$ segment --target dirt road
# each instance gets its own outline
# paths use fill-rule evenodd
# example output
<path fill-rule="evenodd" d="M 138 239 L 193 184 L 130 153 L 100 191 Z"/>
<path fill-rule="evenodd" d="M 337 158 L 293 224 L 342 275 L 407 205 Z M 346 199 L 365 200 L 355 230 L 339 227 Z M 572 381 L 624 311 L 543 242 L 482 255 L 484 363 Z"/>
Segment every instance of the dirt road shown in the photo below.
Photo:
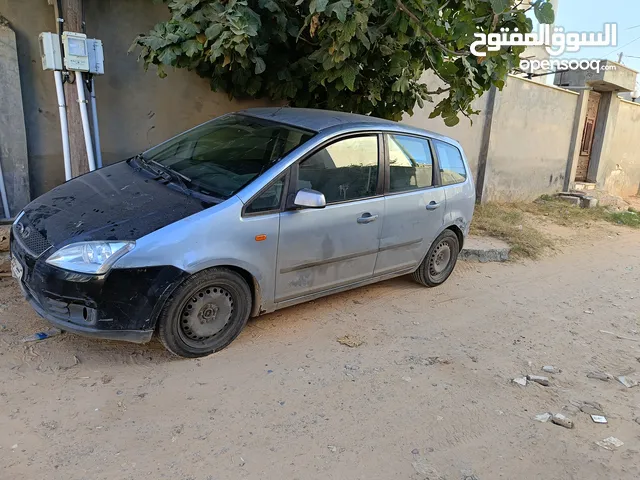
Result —
<path fill-rule="evenodd" d="M 157 343 L 145 347 L 83 339 L 69 334 L 25 346 L 19 339 L 47 327 L 22 300 L 12 279 L 0 281 L 0 477 L 4 479 L 369 479 L 459 479 L 474 475 L 478 479 L 640 479 L 640 404 L 640 389 L 585 377 L 594 369 L 640 379 L 640 232 L 621 231 L 620 235 L 604 233 L 539 262 L 522 264 L 460 264 L 448 283 L 437 289 L 423 289 L 406 277 L 301 305 L 254 320 L 236 342 L 222 352 L 201 360 L 181 360 L 168 356 Z M 510 382 L 515 376 L 541 373 L 543 364 L 561 368 L 547 388 L 534 383 L 522 388 Z M 600 402 L 610 423 L 600 426 L 575 407 L 584 401 Z M 546 411 L 564 413 L 576 422 L 573 430 L 531 419 Z M 355 349 L 339 344 L 335 339 L 346 334 L 356 335 L 366 342 Z M 611 452 L 594 443 L 612 435 L 625 443 Z M 618 339 L 598 330 L 610 331 L 636 340 Z"/>

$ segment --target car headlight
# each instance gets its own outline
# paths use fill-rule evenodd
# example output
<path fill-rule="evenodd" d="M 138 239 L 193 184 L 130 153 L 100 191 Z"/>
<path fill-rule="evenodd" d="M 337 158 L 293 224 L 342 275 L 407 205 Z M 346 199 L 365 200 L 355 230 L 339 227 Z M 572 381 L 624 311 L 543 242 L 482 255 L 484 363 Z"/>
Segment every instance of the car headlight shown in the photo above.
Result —
<path fill-rule="evenodd" d="M 131 241 L 92 241 L 71 244 L 60 249 L 50 256 L 45 262 L 49 264 L 63 269 L 81 273 L 94 274 L 102 274 L 107 272 L 115 262 L 135 246 L 135 242 Z"/>

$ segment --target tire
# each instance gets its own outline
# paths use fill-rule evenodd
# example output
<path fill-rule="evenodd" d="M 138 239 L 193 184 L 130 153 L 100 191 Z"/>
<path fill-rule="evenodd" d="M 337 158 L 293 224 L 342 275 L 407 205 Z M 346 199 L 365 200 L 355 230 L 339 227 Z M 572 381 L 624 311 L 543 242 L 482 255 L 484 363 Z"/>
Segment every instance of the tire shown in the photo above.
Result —
<path fill-rule="evenodd" d="M 226 347 L 238 336 L 247 323 L 252 307 L 252 298 L 251 291 L 245 280 L 237 273 L 225 268 L 213 268 L 195 274 L 184 281 L 168 298 L 158 318 L 158 335 L 165 348 L 175 355 L 188 358 L 195 358 L 209 355 Z"/>
<path fill-rule="evenodd" d="M 456 264 L 460 247 L 457 235 L 452 231 L 447 229 L 438 236 L 431 246 L 423 261 L 413 275 L 414 280 L 423 285 L 429 287 L 435 287 L 440 285 L 446 281 L 452 272 Z"/>

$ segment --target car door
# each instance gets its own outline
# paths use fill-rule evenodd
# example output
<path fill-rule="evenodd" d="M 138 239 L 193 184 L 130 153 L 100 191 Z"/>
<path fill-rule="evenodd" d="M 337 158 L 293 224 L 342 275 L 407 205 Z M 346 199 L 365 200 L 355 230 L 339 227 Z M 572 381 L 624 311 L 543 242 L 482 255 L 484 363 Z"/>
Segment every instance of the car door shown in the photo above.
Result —
<path fill-rule="evenodd" d="M 431 244 L 442 228 L 445 208 L 445 194 L 439 183 L 437 165 L 430 141 L 423 137 L 389 133 L 384 135 L 387 170 L 385 190 L 385 211 L 379 252 L 374 272 L 377 275 L 413 268 L 421 262 Z"/>
<path fill-rule="evenodd" d="M 384 213 L 384 209 L 381 140 L 377 133 L 353 135 L 335 140 L 293 165 L 289 193 L 289 199 L 293 198 L 298 190 L 305 188 L 315 190 L 325 195 L 326 207 L 317 209 L 309 208 L 291 208 L 281 213 L 276 278 L 275 302 L 284 302 L 372 277 L 376 261 Z"/>
<path fill-rule="evenodd" d="M 433 144 L 440 172 L 441 181 L 446 199 L 445 219 L 446 224 L 456 224 L 461 228 L 465 235 L 468 233 L 469 224 L 473 214 L 475 202 L 475 188 L 472 180 L 467 171 L 461 150 L 455 145 L 434 139 Z"/>

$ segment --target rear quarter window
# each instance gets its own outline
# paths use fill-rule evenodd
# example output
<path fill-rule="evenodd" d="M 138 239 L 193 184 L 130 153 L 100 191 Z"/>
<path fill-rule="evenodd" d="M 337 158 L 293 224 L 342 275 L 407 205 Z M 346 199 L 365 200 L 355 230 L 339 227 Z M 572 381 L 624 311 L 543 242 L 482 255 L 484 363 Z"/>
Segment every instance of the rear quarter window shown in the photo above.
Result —
<path fill-rule="evenodd" d="M 467 174 L 461 152 L 457 147 L 438 140 L 434 140 L 434 144 L 438 158 L 440 172 L 442 185 L 448 185 L 465 182 Z"/>

